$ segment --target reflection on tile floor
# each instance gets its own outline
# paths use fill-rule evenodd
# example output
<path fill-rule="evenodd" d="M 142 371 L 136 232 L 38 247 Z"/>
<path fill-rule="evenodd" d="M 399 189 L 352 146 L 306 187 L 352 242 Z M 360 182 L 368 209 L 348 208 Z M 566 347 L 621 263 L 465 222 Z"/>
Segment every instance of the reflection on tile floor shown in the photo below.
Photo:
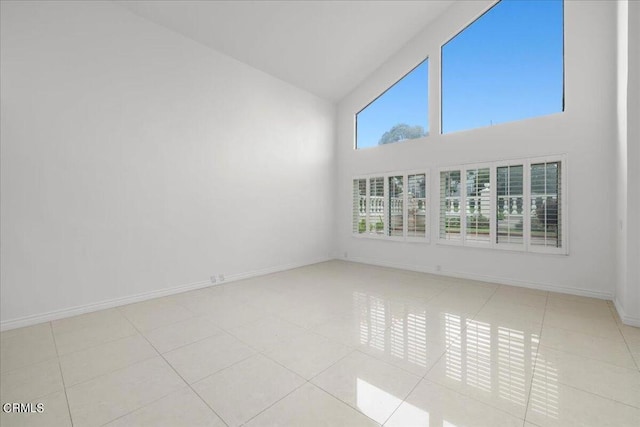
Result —
<path fill-rule="evenodd" d="M 43 403 L 44 413 L 1 413 L 1 426 L 26 425 L 60 426 L 127 425 L 176 425 L 184 421 L 193 425 L 398 426 L 640 426 L 640 329 L 622 325 L 607 301 L 337 261 L 333 261 L 5 332 L 1 334 L 0 379 L 2 402 Z"/>

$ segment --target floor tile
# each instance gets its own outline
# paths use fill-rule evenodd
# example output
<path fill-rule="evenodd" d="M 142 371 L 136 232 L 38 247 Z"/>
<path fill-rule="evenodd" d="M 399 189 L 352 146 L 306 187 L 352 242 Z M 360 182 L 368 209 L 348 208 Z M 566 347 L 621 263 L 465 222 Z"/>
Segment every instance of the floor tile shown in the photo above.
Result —
<path fill-rule="evenodd" d="M 483 427 L 487 426 L 498 427 L 522 427 L 523 419 L 515 417 L 505 412 L 426 380 L 422 380 L 418 385 L 384 425 L 389 427 L 432 426 L 450 426 Z"/>
<path fill-rule="evenodd" d="M 621 331 L 625 341 L 638 368 L 640 369 L 640 328 L 626 325 L 621 325 Z"/>
<path fill-rule="evenodd" d="M 267 311 L 247 303 L 239 303 L 226 305 L 204 315 L 204 317 L 223 329 L 227 330 L 254 322 L 266 317 L 269 315 Z"/>
<path fill-rule="evenodd" d="M 305 383 L 304 379 L 262 355 L 256 355 L 252 357 L 221 371 L 194 384 L 194 389 L 221 418 L 230 426 L 237 426 L 249 420 L 282 398 L 301 385 Z"/>
<path fill-rule="evenodd" d="M 75 425 L 226 425 L 221 413 L 230 424 L 316 426 L 421 425 L 607 426 L 640 425 L 640 329 L 623 325 L 610 301 L 338 261 L 333 261 L 178 294 L 1 333 L 0 390 L 2 400 L 44 402 L 43 414 L 0 414 L 0 425 L 71 425 L 70 411 Z"/>
<path fill-rule="evenodd" d="M 180 321 L 176 323 L 151 330 L 143 333 L 159 353 L 165 353 L 169 351 L 214 335 L 221 333 L 221 330 L 211 321 L 208 318 L 199 316 Z"/>
<path fill-rule="evenodd" d="M 284 341 L 306 331 L 301 327 L 273 316 L 268 316 L 261 319 L 245 325 L 229 329 L 229 332 L 243 342 L 259 350 L 263 350 L 273 345 Z"/>
<path fill-rule="evenodd" d="M 597 395 L 636 407 L 640 409 L 640 372 L 635 369 L 628 369 L 597 360 L 552 349 L 541 346 L 539 350 L 534 377 L 536 384 L 549 383 L 553 385 L 560 383 L 584 390 Z"/>
<path fill-rule="evenodd" d="M 372 338 L 383 333 L 385 329 L 391 326 L 391 318 L 387 318 L 384 314 L 384 309 L 380 306 L 371 305 L 370 309 L 335 317 L 310 329 L 311 331 L 327 337 L 348 346 L 355 347 L 366 346 Z"/>
<path fill-rule="evenodd" d="M 71 421 L 66 397 L 64 391 L 60 391 L 41 397 L 29 402 L 35 404 L 41 403 L 43 412 L 21 413 L 6 413 L 0 410 L 0 424 L 4 427 L 37 427 L 53 426 L 58 427 L 71 427 Z"/>
<path fill-rule="evenodd" d="M 56 358 L 57 354 L 53 336 L 51 331 L 51 327 L 49 323 L 45 323 L 36 325 L 7 331 L 0 333 L 0 372 L 7 372 L 51 359 Z"/>
<path fill-rule="evenodd" d="M 67 395 L 74 426 L 88 426 L 101 425 L 140 408 L 185 386 L 185 384 L 167 363 L 159 357 L 156 357 L 68 388 Z"/>
<path fill-rule="evenodd" d="M 122 307 L 120 310 L 138 330 L 142 332 L 169 325 L 192 317 L 195 315 L 182 306 L 177 304 L 168 298 L 159 298 L 151 300 L 133 304 Z"/>
<path fill-rule="evenodd" d="M 450 290 L 446 290 L 429 301 L 428 308 L 433 311 L 438 311 L 454 315 L 465 316 L 474 316 L 484 305 L 488 301 L 489 297 L 472 295 L 467 295 L 462 291 Z"/>
<path fill-rule="evenodd" d="M 512 303 L 505 304 L 491 300 L 480 309 L 480 310 L 472 319 L 490 323 L 495 326 L 502 326 L 516 329 L 527 330 L 540 330 L 544 319 L 545 311 L 544 307 L 536 307 Z"/>
<path fill-rule="evenodd" d="M 640 410 L 636 408 L 577 389 L 559 383 L 555 384 L 547 382 L 540 384 L 534 382 L 530 402 L 528 407 L 526 419 L 537 426 L 544 427 L 637 427 L 640 423 Z"/>
<path fill-rule="evenodd" d="M 427 374 L 425 378 L 520 418 L 524 417 L 539 340 L 538 333 L 519 330 L 474 320 L 468 320 L 459 340 L 452 342 L 442 357 Z"/>
<path fill-rule="evenodd" d="M 598 337 L 564 329 L 546 326 L 542 329 L 541 340 L 541 345 L 551 348 L 569 353 L 588 356 L 588 357 L 631 369 L 637 368 L 623 338 L 619 336 L 611 338 Z"/>
<path fill-rule="evenodd" d="M 113 421 L 107 424 L 106 427 L 152 426 L 159 427 L 191 426 L 206 427 L 226 427 L 226 425 L 190 388 L 185 387 L 177 391 L 173 392 L 162 398 L 139 409 Z"/>
<path fill-rule="evenodd" d="M 492 296 L 490 300 L 491 302 L 523 305 L 545 309 L 546 306 L 548 297 L 547 298 L 548 292 L 539 290 L 503 285 L 502 284 Z"/>
<path fill-rule="evenodd" d="M 614 318 L 609 307 L 606 303 L 594 302 L 586 302 L 579 300 L 564 298 L 549 298 L 547 306 L 547 310 L 550 311 L 577 316 L 602 317 L 609 319 Z M 603 300 L 595 300 L 599 302 Z"/>
<path fill-rule="evenodd" d="M 290 426 L 321 427 L 372 427 L 380 425 L 372 420 L 311 384 L 307 383 L 254 418 L 245 425 L 249 427 L 267 427 Z"/>
<path fill-rule="evenodd" d="M 158 355 L 154 348 L 139 334 L 131 336 L 79 351 L 60 356 L 60 364 L 65 382 L 68 387 L 82 382 L 129 366 L 154 357 Z"/>
<path fill-rule="evenodd" d="M 555 311 L 546 311 L 543 325 L 559 328 L 567 329 L 573 331 L 605 338 L 618 338 L 620 334 L 618 327 L 613 317 L 591 317 L 587 315 L 578 315 L 562 313 Z"/>
<path fill-rule="evenodd" d="M 58 391 L 62 391 L 64 388 L 58 358 L 32 365 L 26 368 L 18 368 L 14 370 L 0 374 L 0 392 L 2 403 L 11 402 L 28 402 L 40 397 L 51 394 Z"/>
<path fill-rule="evenodd" d="M 300 305 L 276 314 L 276 315 L 284 320 L 304 328 L 311 328 L 327 321 L 332 318 L 344 313 L 345 308 L 327 304 L 327 305 L 319 303 L 305 303 L 303 298 Z"/>
<path fill-rule="evenodd" d="M 218 311 L 243 304 L 242 300 L 225 292 L 216 292 L 207 288 L 173 296 L 172 301 L 185 308 L 195 315 L 202 316 L 209 315 Z"/>
<path fill-rule="evenodd" d="M 71 352 L 86 349 L 104 343 L 133 335 L 137 332 L 135 328 L 122 314 L 118 309 L 109 309 L 58 320 L 52 322 L 52 327 L 59 355 L 63 355 Z"/>
<path fill-rule="evenodd" d="M 309 379 L 315 376 L 327 368 L 352 351 L 351 348 L 320 335 L 309 332 L 305 332 L 290 339 L 282 343 L 275 345 L 264 353 L 266 355 L 291 370 L 305 378 Z"/>
<path fill-rule="evenodd" d="M 553 292 L 548 292 L 549 301 L 557 300 L 560 301 L 568 301 L 598 305 L 602 306 L 607 305 L 607 301 L 603 299 L 588 297 L 584 296 Z"/>
<path fill-rule="evenodd" d="M 393 324 L 381 334 L 375 337 L 365 346 L 359 347 L 360 351 L 420 376 L 424 376 L 427 372 L 439 359 L 444 353 L 447 347 L 453 342 L 457 342 L 462 329 L 461 325 L 449 323 L 450 319 L 442 313 L 435 313 L 424 310 L 408 310 L 399 317 L 394 316 Z"/>
<path fill-rule="evenodd" d="M 208 376 L 218 371 L 253 355 L 255 351 L 234 337 L 226 333 L 222 333 L 179 348 L 166 353 L 163 355 L 166 359 L 188 383 L 192 383 Z"/>
<path fill-rule="evenodd" d="M 310 381 L 379 423 L 384 423 L 387 419 L 418 382 L 421 378 L 391 365 L 359 352 L 355 351 Z"/>

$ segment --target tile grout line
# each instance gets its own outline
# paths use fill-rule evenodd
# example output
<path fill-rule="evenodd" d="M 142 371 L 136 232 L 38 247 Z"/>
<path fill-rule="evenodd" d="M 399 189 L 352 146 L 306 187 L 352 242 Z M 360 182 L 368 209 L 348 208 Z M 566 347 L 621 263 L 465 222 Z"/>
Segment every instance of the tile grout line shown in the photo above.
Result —
<path fill-rule="evenodd" d="M 617 311 L 614 311 L 615 309 L 612 304 L 608 306 L 611 313 L 614 317 L 614 321 L 625 343 L 626 348 L 630 356 L 636 367 L 636 369 L 640 371 L 640 364 L 633 355 L 633 353 L 630 348 L 629 343 L 625 335 L 622 331 L 621 324 L 618 323 L 617 318 L 618 316 Z"/>
<path fill-rule="evenodd" d="M 243 425 L 249 422 L 288 396 L 308 383 L 318 388 L 343 404 L 379 424 L 382 425 L 351 406 L 320 386 L 311 381 L 316 378 L 355 352 L 359 352 L 357 348 L 344 345 L 351 350 L 346 354 L 308 379 L 302 376 L 296 372 L 277 361 L 266 354 L 262 352 L 258 353 L 300 377 L 306 380 L 301 385 L 295 388 L 290 392 L 273 403 L 243 423 Z M 325 338 L 330 339 L 329 338 L 322 336 Z M 361 354 L 365 353 L 360 352 Z"/>
<path fill-rule="evenodd" d="M 264 357 L 304 380 L 301 384 L 247 420 L 240 425 L 244 425 L 269 409 L 308 383 L 321 389 L 321 390 L 335 398 L 335 397 L 318 386 L 310 381 L 311 380 L 332 367 L 357 350 L 350 346 L 345 345 L 345 346 L 351 350 L 345 355 L 309 379 L 306 378 L 284 365 L 267 354 L 268 349 L 254 347 L 237 337 L 227 330 L 226 333 L 246 345 L 253 350 L 255 350 L 255 353 L 247 357 L 213 373 L 197 381 L 199 382 L 230 368 L 252 357 L 259 355 Z M 320 334 L 315 334 L 334 342 L 344 345 Z M 309 333 L 315 333 L 306 328 L 302 328 Z M 278 344 L 283 344 L 289 341 L 288 339 Z M 300 334 L 297 334 L 289 338 L 293 339 Z M 297 325 L 284 319 L 280 319 L 292 324 Z M 339 399 L 340 402 L 345 403 Z"/>
<path fill-rule="evenodd" d="M 58 366 L 65 396 L 69 418 L 72 427 L 74 425 L 73 418 L 70 408 L 69 400 L 67 392 L 67 388 L 62 370 L 60 358 L 58 351 L 57 343 L 53 329 L 52 321 L 48 322 L 50 329 L 55 348 L 58 361 Z"/>
<path fill-rule="evenodd" d="M 588 390 L 586 390 L 570 384 L 559 382 L 559 383 L 566 387 L 568 387 L 581 392 L 606 400 L 610 402 L 614 402 L 616 403 L 633 409 L 640 413 L 640 406 L 635 406 L 631 404 L 627 403 L 608 397 L 596 393 Z"/>
<path fill-rule="evenodd" d="M 531 375 L 531 383 L 529 387 L 529 393 L 528 391 L 527 401 L 524 414 L 523 427 L 525 427 L 527 422 L 527 416 L 529 409 L 533 387 L 536 370 L 542 341 L 542 334 L 549 301 L 549 294 L 548 291 L 546 295 L 545 308 L 542 320 L 540 327 L 538 345 L 536 349 L 535 359 L 532 366 Z"/>
<path fill-rule="evenodd" d="M 303 378 L 304 382 L 299 386 L 295 388 L 284 396 L 273 403 L 245 422 L 249 422 L 293 393 L 308 383 L 321 390 L 353 410 L 368 418 L 369 417 L 320 387 L 311 382 L 315 378 L 341 361 L 356 351 L 386 364 L 402 370 L 412 375 L 416 374 L 377 357 L 375 355 L 366 353 L 357 347 L 347 346 L 350 350 L 347 354 L 336 361 L 329 366 L 313 376 L 308 380 L 280 363 L 266 354 L 266 349 L 256 348 L 244 342 L 224 328 L 218 328 L 221 332 L 234 338 L 251 348 L 255 353 L 209 375 L 193 383 L 194 384 L 242 362 L 258 354 L 265 357 L 286 369 Z M 539 357 L 541 347 L 546 347 L 541 344 L 544 321 L 549 310 L 550 293 L 546 292 L 545 306 L 539 331 L 540 337 L 537 350 L 533 358 L 532 371 L 531 369 L 532 380 L 530 384 L 524 416 L 523 425 L 527 423 L 527 415 L 531 402 L 531 395 L 533 387 L 533 377 L 542 360 Z M 226 424 L 226 423 L 207 403 L 177 371 L 148 339 L 146 335 L 139 330 L 135 325 L 132 325 L 136 332 L 144 338 L 155 351 L 157 355 L 163 359 L 183 381 L 189 389 L 196 393 L 201 400 Z M 426 380 L 427 376 L 442 359 L 447 352 L 455 343 L 453 340 L 445 349 L 427 371 L 420 379 L 412 389 L 389 416 L 385 421 L 385 424 L 405 401 L 410 395 L 415 390 L 422 380 Z M 49 321 L 49 328 L 51 334 L 52 334 L 57 355 L 59 372 L 61 376 L 67 402 L 67 407 L 71 423 L 73 424 L 67 392 L 67 388 L 61 366 L 61 358 L 57 348 L 57 344 L 53 330 L 53 321 Z M 503 285 L 498 285 L 493 292 L 476 312 L 471 316 L 464 316 L 464 325 L 460 329 L 461 337 L 468 329 L 468 321 L 475 319 L 484 308 L 492 299 Z M 623 339 L 627 350 L 631 356 L 636 368 L 639 365 L 630 350 L 629 342 L 622 331 L 622 325 L 618 323 L 612 311 L 611 305 L 608 305 L 610 313 L 614 318 L 617 328 Z M 174 301 L 171 302 L 185 309 L 194 315 L 186 319 L 179 320 L 168 325 L 164 325 L 158 328 L 150 329 L 147 333 L 164 327 L 174 325 L 184 321 L 188 321 L 200 317 L 205 317 L 206 315 L 193 312 L 186 307 Z M 562 383 L 566 386 L 583 392 L 633 408 L 638 408 L 635 406 L 591 392 L 568 384 Z M 285 322 L 290 323 L 303 329 L 308 333 L 317 333 L 310 330 L 318 325 L 305 327 L 281 317 L 277 314 L 269 313 L 271 315 Z M 121 337 L 83 349 L 77 350 L 66 354 L 71 354 L 94 348 L 98 346 L 134 336 L 134 334 Z M 165 395 L 127 413 L 107 422 L 109 423 L 132 413 L 166 397 Z M 482 403 L 506 413 L 510 413 L 501 409 L 485 403 L 458 391 L 446 388 L 466 397 Z M 390 326 L 388 326 L 369 340 L 370 343 L 374 338 L 387 334 L 393 326 L 393 322 Z M 166 353 L 182 348 L 194 343 L 199 342 L 216 335 L 214 334 L 193 342 L 175 348 L 167 351 Z M 119 314 L 131 324 L 134 323 L 117 307 Z M 592 359 L 618 367 L 620 366 L 604 361 L 597 359 Z M 99 375 L 98 377 L 123 369 L 127 367 L 113 370 L 108 373 Z M 150 359 L 144 359 L 127 366 L 138 364 Z M 334 342 L 333 338 L 318 334 L 319 335 Z M 333 316 L 322 322 L 324 323 L 337 316 Z M 441 290 L 438 294 L 445 292 L 446 288 Z M 435 295 L 429 299 L 432 300 L 438 296 Z M 83 383 L 97 377 L 81 382 Z M 385 298 L 386 294 L 380 297 Z M 626 368 L 632 370 L 634 368 Z M 75 384 L 69 387 L 77 385 Z"/>
<path fill-rule="evenodd" d="M 143 359 L 138 360 L 123 367 L 115 368 L 108 371 L 100 374 L 69 385 L 69 389 L 70 388 L 83 384 L 101 377 L 107 375 L 117 372 L 146 361 L 147 361 L 157 356 L 151 356 Z M 107 341 L 100 344 L 83 349 L 63 354 L 63 355 L 58 357 L 59 359 L 68 355 L 88 350 L 94 349 L 102 345 L 111 344 L 117 341 L 122 340 L 133 337 L 138 335 L 146 339 L 143 334 L 138 331 L 135 327 L 129 320 L 125 318 L 131 325 L 135 329 L 135 333 L 130 335 L 112 340 Z M 157 350 L 151 345 L 151 346 L 157 353 Z M 62 370 L 61 368 L 61 376 L 62 374 Z M 55 341 L 55 334 L 54 339 Z"/>
<path fill-rule="evenodd" d="M 149 344 L 156 352 L 158 355 L 175 373 L 201 400 L 205 404 L 224 424 L 228 426 L 226 422 L 196 391 L 178 372 L 173 365 L 167 361 L 163 354 L 159 352 L 155 346 L 148 340 L 146 336 L 140 332 L 136 326 L 131 322 L 133 326 L 138 332 Z M 175 391 L 171 391 L 152 402 L 150 402 L 125 414 L 118 418 L 120 418 L 130 414 L 151 404 L 169 395 Z M 109 420 L 106 424 L 115 420 Z"/>
<path fill-rule="evenodd" d="M 389 416 L 382 425 L 388 422 L 397 411 L 418 386 L 423 381 L 428 381 L 446 388 L 461 395 L 481 403 L 485 403 L 464 394 L 445 386 L 427 379 L 425 378 L 429 373 L 439 362 L 453 344 L 454 343 L 450 343 L 441 354 L 411 390 Z M 470 318 L 472 321 L 493 297 L 502 285 L 498 285 L 491 295 L 486 300 L 473 316 L 465 316 L 465 323 L 462 328 L 461 326 L 459 338 L 461 338 L 463 333 L 467 330 L 467 322 Z M 489 404 L 488 406 L 502 411 L 508 413 L 500 408 L 496 408 Z"/>

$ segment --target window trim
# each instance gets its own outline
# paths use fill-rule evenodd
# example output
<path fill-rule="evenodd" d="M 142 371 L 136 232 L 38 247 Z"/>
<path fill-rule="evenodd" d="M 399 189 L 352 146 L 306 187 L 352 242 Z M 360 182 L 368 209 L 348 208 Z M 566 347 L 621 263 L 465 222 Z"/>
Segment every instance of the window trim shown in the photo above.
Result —
<path fill-rule="evenodd" d="M 385 220 L 382 234 L 360 233 L 354 228 L 352 222 L 352 237 L 357 238 L 391 241 L 405 242 L 430 243 L 431 202 L 432 196 L 430 198 L 430 173 L 429 169 L 415 169 L 413 170 L 391 171 L 387 172 L 363 174 L 353 176 L 351 180 L 351 195 L 353 200 L 353 183 L 357 180 L 366 180 L 366 194 L 367 204 L 365 223 L 368 223 L 369 214 L 370 178 L 383 178 L 384 186 L 384 216 Z M 408 184 L 408 175 L 425 175 L 425 237 L 408 236 L 408 192 L 404 189 Z M 388 202 L 389 192 L 389 177 L 403 176 L 403 236 L 389 236 L 389 211 L 390 207 Z M 352 204 L 352 221 L 355 216 L 353 211 L 354 207 Z"/>
<path fill-rule="evenodd" d="M 437 183 L 434 188 L 438 189 L 432 197 L 433 205 L 437 207 L 437 217 L 438 229 L 435 240 L 438 245 L 478 248 L 488 248 L 506 251 L 525 252 L 544 254 L 569 255 L 568 202 L 568 160 L 566 154 L 553 155 L 477 163 L 468 163 L 449 166 L 439 167 L 437 171 Z M 561 247 L 557 248 L 545 246 L 531 245 L 531 213 L 529 207 L 531 195 L 531 164 L 560 162 L 560 205 Z M 523 166 L 523 244 L 501 243 L 496 243 L 497 229 L 495 220 L 496 214 L 497 190 L 497 168 L 507 166 Z M 467 241 L 466 236 L 466 174 L 468 169 L 490 168 L 490 217 L 490 238 L 488 242 Z M 461 235 L 459 240 L 450 240 L 440 237 L 441 205 L 442 201 L 440 189 L 442 184 L 441 179 L 441 172 L 457 171 L 461 172 L 460 206 L 462 210 L 460 216 L 460 231 Z"/>

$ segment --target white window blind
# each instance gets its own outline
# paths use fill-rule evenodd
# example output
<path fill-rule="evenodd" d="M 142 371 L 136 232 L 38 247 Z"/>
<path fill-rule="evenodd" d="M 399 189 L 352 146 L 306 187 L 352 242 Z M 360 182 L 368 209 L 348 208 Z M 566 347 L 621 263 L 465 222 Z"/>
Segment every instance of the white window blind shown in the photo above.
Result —
<path fill-rule="evenodd" d="M 376 177 L 374 178 L 370 178 L 369 183 L 369 204 L 367 229 L 370 234 L 384 234 L 384 214 L 385 216 L 384 207 L 385 209 L 384 181 L 384 177 Z"/>
<path fill-rule="evenodd" d="M 389 200 L 388 207 L 389 205 L 388 234 L 390 236 L 404 236 L 404 205 L 403 176 L 392 176 L 388 178 L 389 188 Z"/>
<path fill-rule="evenodd" d="M 451 170 L 449 171 L 442 171 L 440 174 L 440 229 L 439 235 L 440 239 L 460 241 L 461 237 L 460 229 L 461 225 L 461 188 L 460 184 L 461 170 Z"/>
<path fill-rule="evenodd" d="M 447 167 L 440 170 L 439 230 L 438 241 L 442 243 L 469 246 L 480 246 L 516 250 L 563 254 L 567 254 L 566 233 L 566 210 L 565 206 L 566 192 L 566 156 L 549 156 L 544 158 L 527 159 Z"/>
<path fill-rule="evenodd" d="M 557 161 L 531 164 L 531 184 L 530 199 L 531 221 L 531 245 L 547 247 L 554 247 L 558 248 L 562 247 L 562 220 L 560 207 L 561 205 L 561 163 Z"/>
<path fill-rule="evenodd" d="M 355 179 L 353 182 L 353 223 L 352 229 L 353 233 L 361 234 L 366 231 L 366 215 L 367 211 L 366 196 L 367 179 Z"/>
<path fill-rule="evenodd" d="M 475 168 L 466 170 L 466 191 L 465 195 L 466 223 L 465 221 L 466 228 L 465 239 L 468 241 L 485 242 L 487 243 L 491 241 L 490 232 L 491 205 L 490 182 L 490 168 Z"/>
<path fill-rule="evenodd" d="M 426 183 L 426 174 L 410 174 L 408 177 L 407 210 L 408 218 L 407 224 L 408 228 L 407 233 L 408 237 L 414 237 L 423 238 L 426 236 L 427 214 Z"/>
<path fill-rule="evenodd" d="M 353 197 L 352 208 L 352 233 L 357 236 L 396 240 L 418 241 L 425 242 L 428 237 L 428 219 L 427 188 L 428 172 L 391 172 L 384 174 L 354 178 L 352 182 L 352 193 Z"/>
<path fill-rule="evenodd" d="M 524 212 L 524 205 L 523 207 L 524 196 L 523 192 L 524 188 L 523 173 L 524 169 L 523 165 L 514 165 L 510 166 L 502 166 L 497 168 L 497 204 L 496 209 L 497 231 L 496 243 L 500 244 L 502 243 L 515 244 L 523 244 Z"/>

